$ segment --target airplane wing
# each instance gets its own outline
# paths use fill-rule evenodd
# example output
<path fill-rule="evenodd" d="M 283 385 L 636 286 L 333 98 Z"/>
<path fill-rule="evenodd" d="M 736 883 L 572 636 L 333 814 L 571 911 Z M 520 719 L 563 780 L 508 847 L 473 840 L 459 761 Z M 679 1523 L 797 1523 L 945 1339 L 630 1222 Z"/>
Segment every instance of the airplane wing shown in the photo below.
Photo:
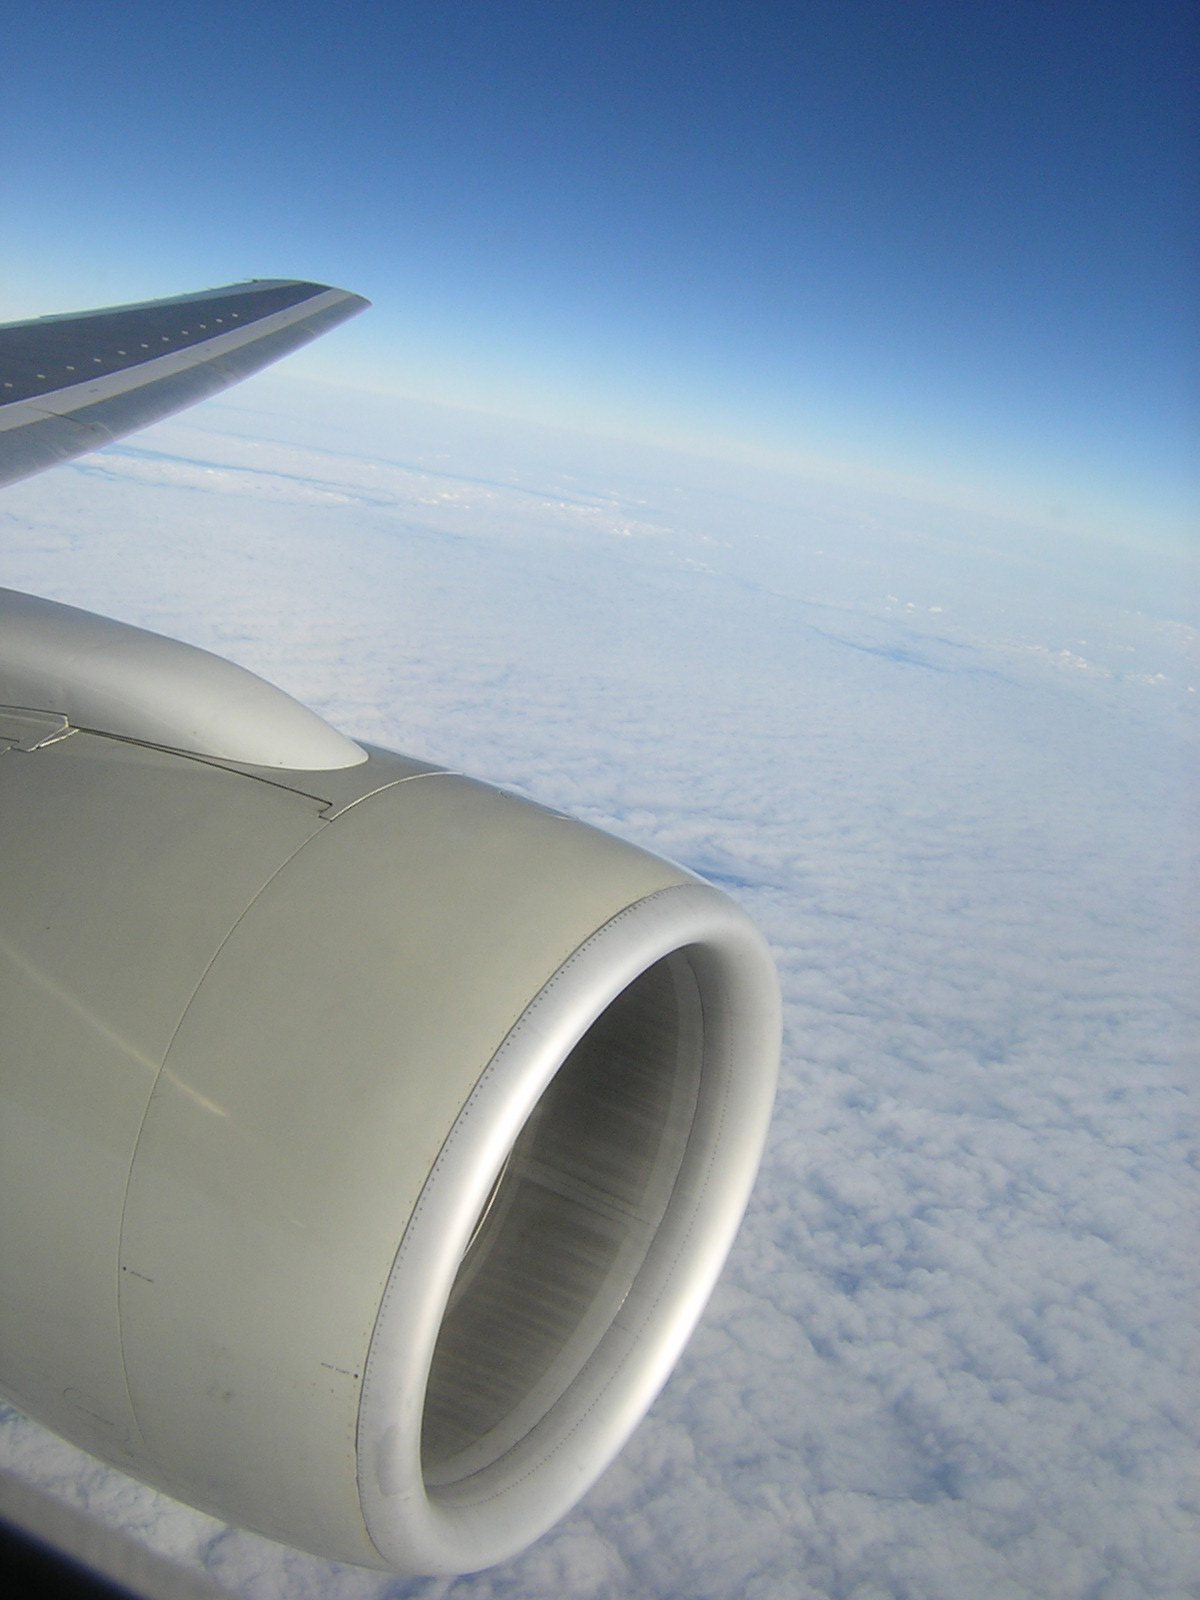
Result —
<path fill-rule="evenodd" d="M 0 486 L 109 443 L 223 389 L 267 365 L 369 306 L 364 298 L 329 286 L 290 280 L 253 280 L 194 294 L 64 316 L 52 316 L 0 326 Z"/>

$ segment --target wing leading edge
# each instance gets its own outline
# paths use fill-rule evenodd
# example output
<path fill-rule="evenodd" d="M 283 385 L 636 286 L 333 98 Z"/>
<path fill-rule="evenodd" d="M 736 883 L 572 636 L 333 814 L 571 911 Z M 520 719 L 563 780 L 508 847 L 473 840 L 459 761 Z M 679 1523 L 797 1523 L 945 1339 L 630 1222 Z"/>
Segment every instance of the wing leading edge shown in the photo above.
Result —
<path fill-rule="evenodd" d="M 335 287 L 290 280 L 254 280 L 185 296 L 0 326 L 0 486 L 111 442 L 230 386 L 368 307 L 368 300 Z"/>

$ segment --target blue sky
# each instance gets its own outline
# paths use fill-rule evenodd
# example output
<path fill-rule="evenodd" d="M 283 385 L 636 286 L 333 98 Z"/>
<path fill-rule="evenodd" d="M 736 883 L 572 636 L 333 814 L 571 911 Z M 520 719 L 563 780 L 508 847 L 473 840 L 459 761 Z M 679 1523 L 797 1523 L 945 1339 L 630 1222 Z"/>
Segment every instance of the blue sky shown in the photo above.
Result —
<path fill-rule="evenodd" d="M 1196 523 L 1195 36 L 1185 4 L 986 4 L 512 5 L 174 8 L 128 3 L 57 8 L 7 7 L 0 83 L 9 131 L 0 178 L 1 316 L 176 292 L 249 275 L 299 275 L 346 285 L 370 296 L 376 309 L 298 362 L 296 370 L 546 420 L 738 450 L 1025 514 L 1052 527 L 1187 538 Z"/>

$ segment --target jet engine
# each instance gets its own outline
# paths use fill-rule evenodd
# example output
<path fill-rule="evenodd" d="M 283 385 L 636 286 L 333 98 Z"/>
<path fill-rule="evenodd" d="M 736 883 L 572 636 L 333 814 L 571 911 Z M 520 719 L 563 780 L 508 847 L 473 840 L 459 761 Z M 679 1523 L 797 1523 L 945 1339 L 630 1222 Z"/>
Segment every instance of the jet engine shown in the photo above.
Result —
<path fill-rule="evenodd" d="M 426 763 L 351 742 L 275 687 L 203 651 L 60 605 L 0 590 L 0 1392 L 49 1428 L 186 1503 L 326 1558 L 413 1573 L 463 1573 L 513 1556 L 569 1509 L 617 1453 L 664 1383 L 714 1286 L 751 1191 L 772 1104 L 779 1045 L 778 987 L 766 943 L 732 901 L 682 868 L 556 812 Z"/>

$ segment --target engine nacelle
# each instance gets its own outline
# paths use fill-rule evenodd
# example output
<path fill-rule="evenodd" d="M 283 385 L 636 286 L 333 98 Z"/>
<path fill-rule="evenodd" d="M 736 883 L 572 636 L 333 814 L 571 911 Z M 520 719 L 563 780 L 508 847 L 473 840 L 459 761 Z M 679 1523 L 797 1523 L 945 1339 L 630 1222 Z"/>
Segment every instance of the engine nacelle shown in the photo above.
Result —
<path fill-rule="evenodd" d="M 295 703 L 230 664 L 112 622 L 0 592 L 0 746 L 0 1391 L 50 1428 L 187 1503 L 328 1558 L 422 1574 L 468 1571 L 512 1556 L 564 1514 L 612 1459 L 660 1389 L 704 1307 L 734 1236 L 757 1168 L 772 1102 L 779 1044 L 778 986 L 765 942 L 730 900 L 683 869 L 562 815 L 451 773 L 320 733 L 323 766 L 287 766 Z"/>

